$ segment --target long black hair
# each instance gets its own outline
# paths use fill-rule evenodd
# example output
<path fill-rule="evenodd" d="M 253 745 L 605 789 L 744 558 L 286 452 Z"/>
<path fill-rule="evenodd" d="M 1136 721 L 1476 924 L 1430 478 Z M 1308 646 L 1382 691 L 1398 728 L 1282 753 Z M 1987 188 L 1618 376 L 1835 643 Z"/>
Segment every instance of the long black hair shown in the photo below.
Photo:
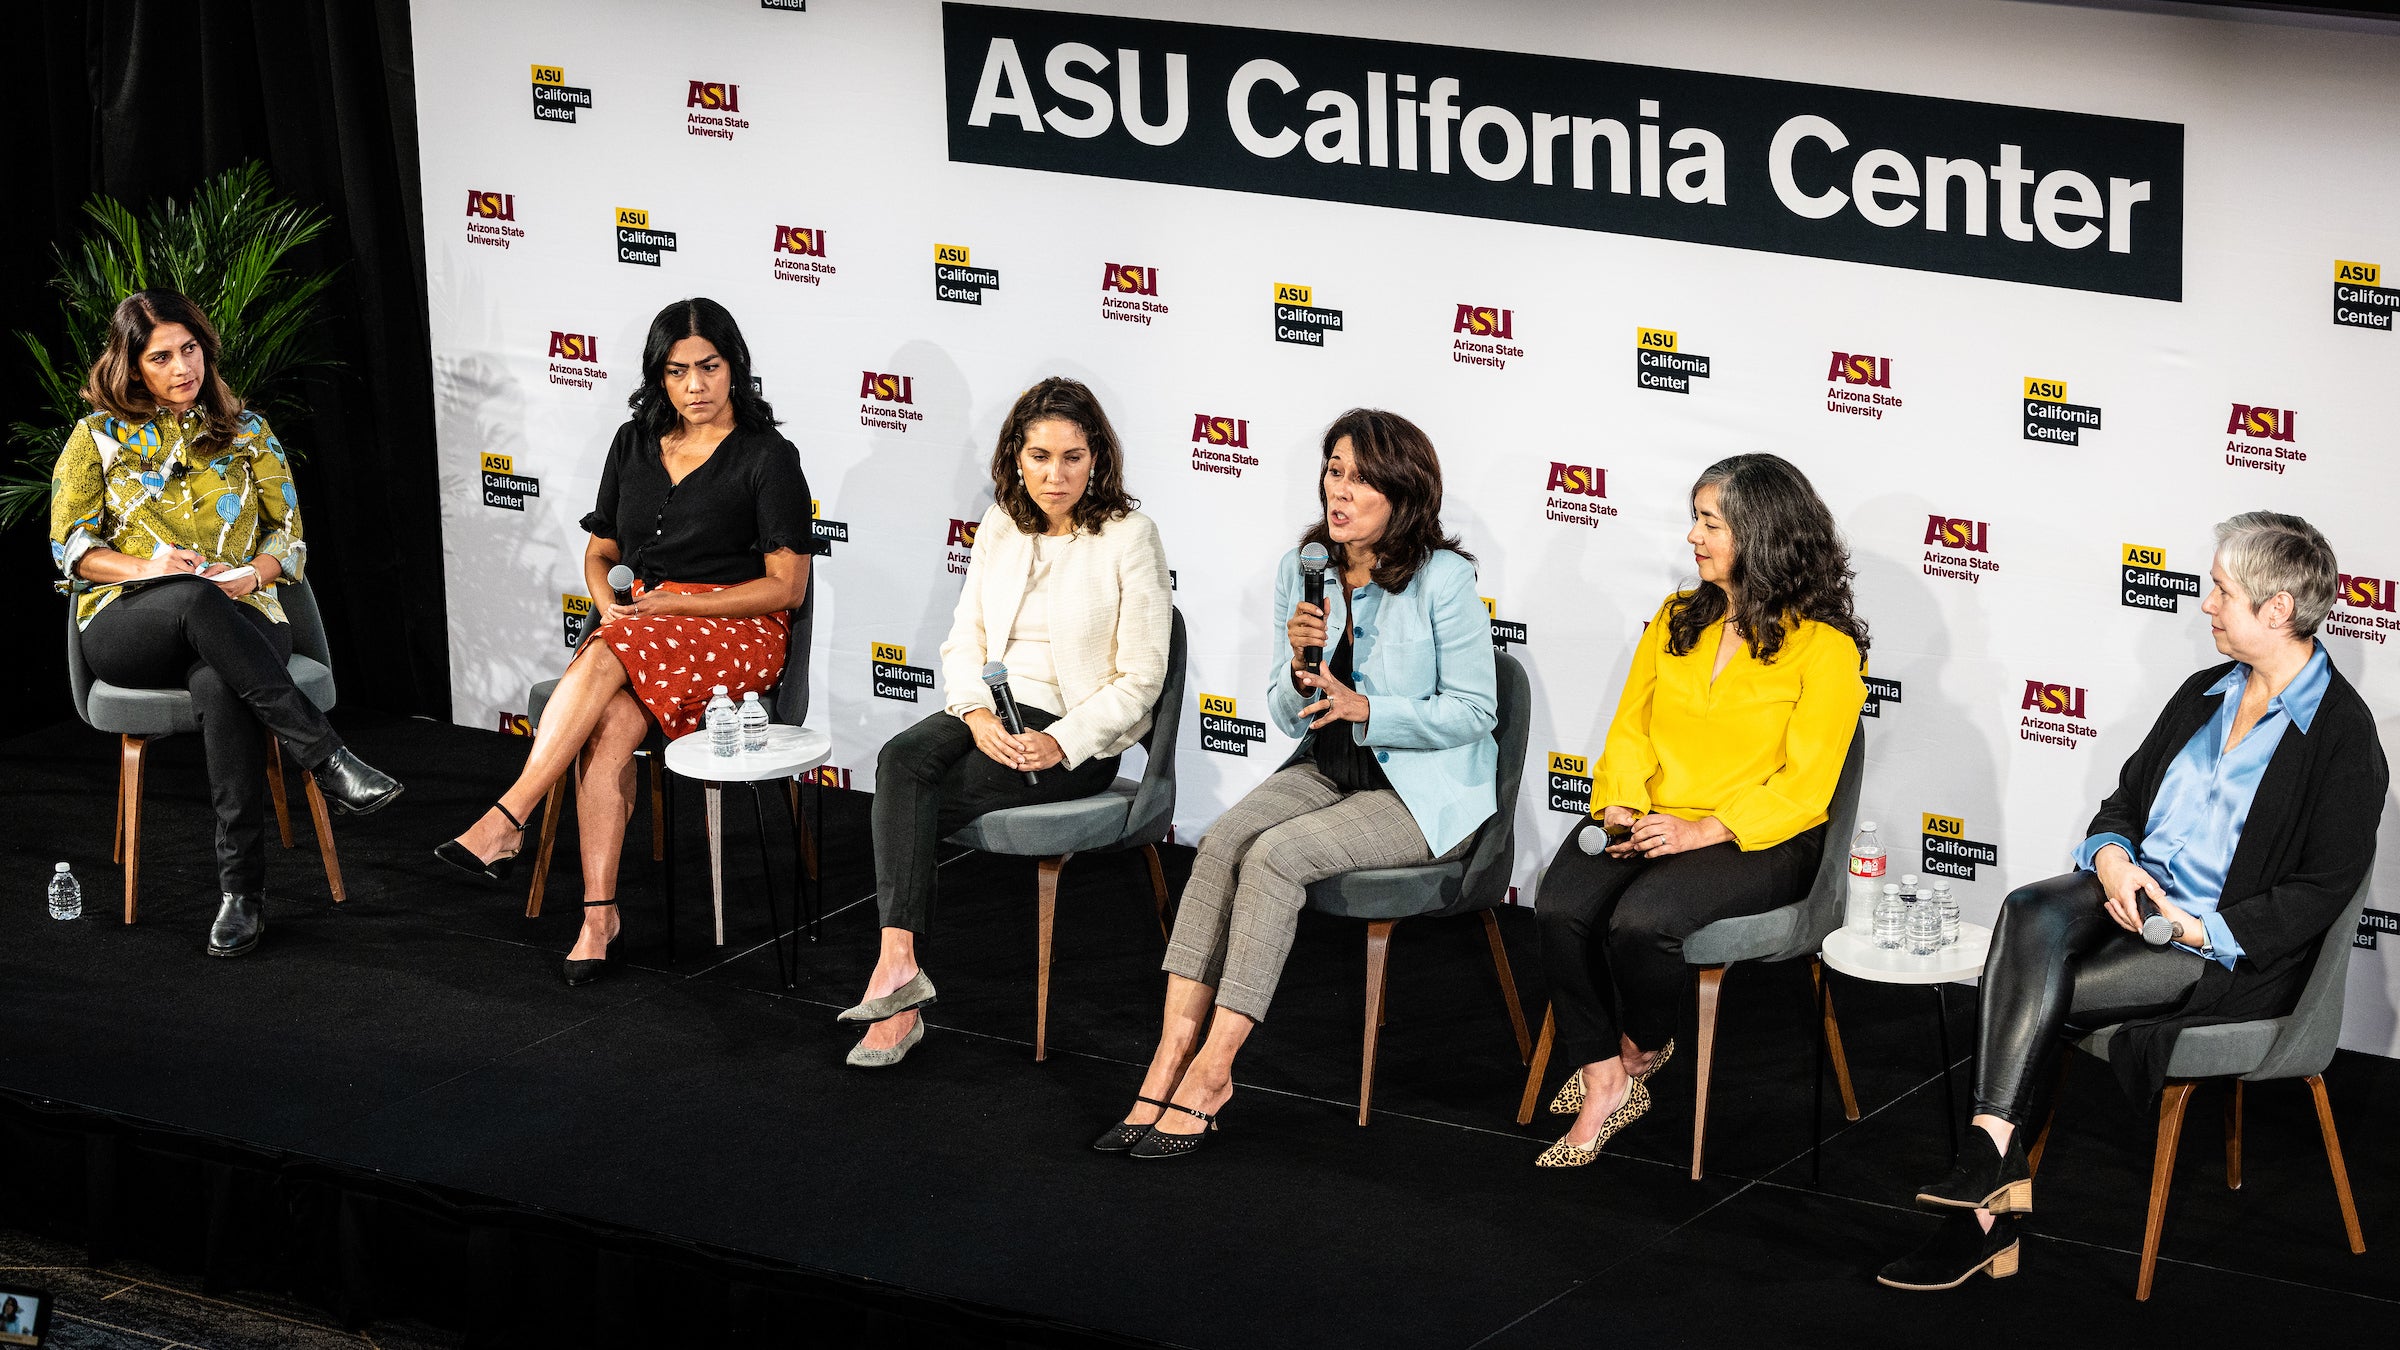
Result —
<path fill-rule="evenodd" d="M 753 387 L 751 352 L 730 312 L 709 298 L 695 297 L 670 303 L 653 318 L 644 345 L 641 383 L 628 399 L 634 422 L 653 437 L 663 437 L 677 427 L 681 418 L 673 400 L 664 388 L 664 373 L 670 349 L 684 338 L 699 337 L 711 343 L 730 368 L 731 399 L 738 428 L 751 431 L 769 430 L 778 424 L 769 404 Z"/>
<path fill-rule="evenodd" d="M 173 289 L 156 288 L 130 294 L 112 313 L 107 340 L 79 393 L 88 404 L 133 427 L 149 421 L 163 411 L 139 371 L 142 357 L 157 327 L 179 323 L 189 331 L 202 351 L 203 371 L 195 407 L 202 415 L 203 427 L 193 446 L 205 456 L 230 444 L 237 432 L 245 401 L 223 380 L 219 361 L 221 342 L 216 328 L 194 302 Z"/>
<path fill-rule="evenodd" d="M 1390 501 L 1390 521 L 1373 549 L 1376 561 L 1371 580 L 1398 595 L 1437 549 L 1447 549 L 1472 562 L 1459 537 L 1445 534 L 1440 520 L 1444 494 L 1440 462 L 1428 435 L 1408 419 L 1386 410 L 1355 408 L 1340 415 L 1322 434 L 1319 484 L 1320 511 L 1299 542 L 1324 545 L 1337 572 L 1347 565 L 1345 546 L 1332 540 L 1325 515 L 1327 505 L 1323 469 L 1341 440 L 1350 439 L 1354 473 Z"/>
<path fill-rule="evenodd" d="M 1854 613 L 1850 555 L 1830 512 L 1800 469 L 1776 455 L 1759 453 L 1729 457 L 1709 467 L 1693 485 L 1694 513 L 1699 489 L 1713 485 L 1719 490 L 1718 509 L 1736 545 L 1730 577 L 1741 598 L 1737 622 L 1756 657 L 1770 664 L 1781 648 L 1788 626 L 1812 619 L 1851 637 L 1863 658 L 1869 646 L 1868 625 Z M 1705 629 L 1727 613 L 1728 597 L 1720 586 L 1703 581 L 1674 600 L 1668 610 L 1668 651 L 1679 656 L 1690 652 Z"/>

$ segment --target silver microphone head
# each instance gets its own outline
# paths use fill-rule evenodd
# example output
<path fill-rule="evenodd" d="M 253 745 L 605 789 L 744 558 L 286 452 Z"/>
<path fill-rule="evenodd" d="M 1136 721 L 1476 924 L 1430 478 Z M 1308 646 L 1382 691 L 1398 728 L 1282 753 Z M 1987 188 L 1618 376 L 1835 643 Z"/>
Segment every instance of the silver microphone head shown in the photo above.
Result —
<path fill-rule="evenodd" d="M 1576 837 L 1577 846 L 1585 855 L 1600 855 L 1609 844 L 1605 830 L 1596 822 L 1579 828 Z"/>
<path fill-rule="evenodd" d="M 2175 931 L 2175 925 L 2163 915 L 2152 911 L 2142 918 L 2140 935 L 2147 944 L 2154 946 L 2163 946 L 2172 941 Z"/>
<path fill-rule="evenodd" d="M 1328 568 L 1330 560 L 1328 551 L 1322 544 L 1311 542 L 1300 548 L 1298 559 L 1299 566 L 1306 573 L 1321 574 Z"/>
<path fill-rule="evenodd" d="M 607 575 L 607 581 L 612 588 L 618 590 L 630 590 L 636 579 L 635 573 L 627 566 L 621 563 L 612 567 Z"/>
<path fill-rule="evenodd" d="M 1008 672 L 1004 664 L 998 661 L 986 662 L 982 670 L 982 679 L 990 686 L 997 687 L 1006 683 Z"/>

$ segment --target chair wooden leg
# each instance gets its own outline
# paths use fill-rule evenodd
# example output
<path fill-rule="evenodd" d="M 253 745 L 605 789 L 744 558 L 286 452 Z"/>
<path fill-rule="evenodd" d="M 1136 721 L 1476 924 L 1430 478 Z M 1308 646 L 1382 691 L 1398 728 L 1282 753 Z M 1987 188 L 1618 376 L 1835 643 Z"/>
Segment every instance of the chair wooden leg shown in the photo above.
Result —
<path fill-rule="evenodd" d="M 1697 1006 L 1697 1052 L 1695 1062 L 1694 1115 L 1690 1177 L 1696 1181 L 1703 1177 L 1703 1150 L 1720 987 L 1727 968 L 1721 965 L 1696 969 Z"/>
<path fill-rule="evenodd" d="M 2228 1188 L 2238 1190 L 2242 1184 L 2242 1140 L 2244 1097 L 2244 1081 L 2236 1077 L 2232 1083 L 2232 1090 L 2225 1102 L 2224 1111 L 2226 1162 L 2226 1180 Z"/>
<path fill-rule="evenodd" d="M 2067 1079 L 2074 1055 L 2072 1050 L 2061 1048 L 2058 1072 L 2053 1087 L 2050 1109 L 2046 1114 L 2039 1132 L 2028 1151 L 2029 1177 L 2038 1175 L 2047 1144 L 2050 1139 L 2059 1104 L 2064 1098 Z"/>
<path fill-rule="evenodd" d="M 1037 867 L 1037 1001 L 1034 1057 L 1036 1062 L 1046 1061 L 1046 1034 L 1050 997 L 1050 982 L 1057 893 L 1059 873 L 1072 854 L 1040 860 Z"/>
<path fill-rule="evenodd" d="M 2364 1254 L 2365 1246 L 2344 1158 L 2339 1142 L 2326 1088 L 2320 1075 L 2314 1075 L 2306 1080 L 2311 1090 L 2350 1250 L 2355 1254 Z"/>
<path fill-rule="evenodd" d="M 1366 939 L 1366 1002 L 1358 1125 L 1368 1125 L 1374 1071 L 1385 1002 L 1385 988 L 1389 940 L 1396 921 L 1386 920 L 1369 922 Z"/>
<path fill-rule="evenodd" d="M 289 851 L 297 847 L 288 807 L 286 778 L 279 738 L 270 732 L 266 734 L 268 746 L 268 759 L 266 771 L 270 796 L 279 831 L 282 847 Z"/>
<path fill-rule="evenodd" d="M 146 738 L 128 735 L 121 737 L 120 775 L 120 856 L 124 877 L 124 922 L 130 926 L 136 920 L 140 861 L 140 827 L 146 748 Z"/>
<path fill-rule="evenodd" d="M 1846 1119 L 1853 1122 L 1860 1120 L 1861 1116 L 1831 995 L 1829 988 L 1823 995 L 1823 1034 Z M 1825 979 L 1821 961 L 1811 958 L 1812 985 L 1821 985 Z"/>
<path fill-rule="evenodd" d="M 1155 845 L 1145 845 L 1143 849 L 1153 889 L 1156 915 L 1162 940 L 1169 938 L 1166 916 L 1168 901 L 1168 893 L 1161 858 Z"/>
<path fill-rule="evenodd" d="M 1495 911 L 1488 908 L 1482 911 L 1483 925 L 1522 1063 L 1530 1063 L 1531 1039 Z"/>
<path fill-rule="evenodd" d="M 653 856 L 653 861 L 665 861 L 668 814 L 665 808 L 662 758 L 654 755 L 649 757 L 648 771 L 650 794 Z"/>
<path fill-rule="evenodd" d="M 1532 1055 L 1516 1121 L 1521 1126 L 1531 1124 L 1538 1099 L 1544 1073 L 1552 1052 L 1555 1032 L 1555 1011 L 1553 1006 L 1546 1006 L 1545 1013 Z"/>
<path fill-rule="evenodd" d="M 2136 1290 L 2136 1301 L 2147 1301 L 2151 1294 L 2155 1267 L 2185 1110 L 2196 1085 L 2193 1081 L 2170 1082 L 2165 1086 L 2160 1099 L 2159 1120 L 2148 1211 Z"/>
<path fill-rule="evenodd" d="M 725 943 L 723 891 L 722 784 L 710 782 L 705 785 L 704 792 L 709 854 L 715 946 L 722 947 Z"/>
<path fill-rule="evenodd" d="M 549 790 L 543 803 L 526 909 L 526 917 L 535 918 L 540 915 L 553 860 L 558 818 L 565 800 L 572 772 L 561 774 Z"/>
<path fill-rule="evenodd" d="M 327 882 L 334 901 L 338 904 L 347 899 L 331 826 L 330 810 L 313 775 L 304 775 L 304 785 Z"/>

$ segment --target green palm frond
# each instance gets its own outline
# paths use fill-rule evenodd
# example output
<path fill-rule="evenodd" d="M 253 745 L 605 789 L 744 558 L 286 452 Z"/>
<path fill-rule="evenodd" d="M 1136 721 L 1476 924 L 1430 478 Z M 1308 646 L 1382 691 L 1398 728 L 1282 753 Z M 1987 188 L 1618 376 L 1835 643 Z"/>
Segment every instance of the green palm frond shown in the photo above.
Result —
<path fill-rule="evenodd" d="M 140 214 L 113 198 L 98 195 L 83 205 L 89 225 L 73 246 L 55 249 L 61 324 L 50 340 L 19 329 L 50 423 L 16 422 L 5 433 L 16 461 L 0 471 L 0 528 L 10 527 L 47 504 L 51 469 L 70 423 L 88 411 L 79 395 L 83 377 L 105 343 L 111 314 L 124 297 L 150 287 L 172 287 L 192 299 L 220 330 L 219 374 L 254 407 L 268 411 L 290 408 L 299 376 L 337 366 L 322 334 L 333 270 L 295 270 L 290 256 L 319 238 L 331 223 L 325 212 L 278 194 L 263 164 L 253 161 L 202 183 L 185 204 L 166 198 Z"/>

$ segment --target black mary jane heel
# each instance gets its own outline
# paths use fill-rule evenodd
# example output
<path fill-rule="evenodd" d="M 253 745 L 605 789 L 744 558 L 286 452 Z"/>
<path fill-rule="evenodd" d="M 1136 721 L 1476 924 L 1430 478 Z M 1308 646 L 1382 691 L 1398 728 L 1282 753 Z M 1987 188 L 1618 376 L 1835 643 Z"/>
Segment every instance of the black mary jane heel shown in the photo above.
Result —
<path fill-rule="evenodd" d="M 1148 1127 L 1127 1151 L 1128 1157 L 1145 1160 L 1183 1157 L 1195 1152 L 1218 1128 L 1217 1115 L 1170 1103 L 1167 1108 L 1193 1116 L 1205 1122 L 1207 1129 L 1191 1134 L 1166 1134 L 1153 1127 Z"/>
<path fill-rule="evenodd" d="M 1152 1123 L 1136 1124 L 1118 1122 L 1102 1133 L 1091 1145 L 1094 1150 L 1109 1153 L 1128 1152 L 1151 1128 Z M 1172 1107 L 1172 1103 L 1137 1095 L 1137 1103 L 1153 1105 L 1164 1109 Z"/>
<path fill-rule="evenodd" d="M 569 957 L 564 960 L 562 970 L 565 983 L 570 987 L 579 987 L 596 981 L 614 959 L 618 944 L 624 936 L 620 927 L 620 933 L 609 941 L 605 948 L 603 957 L 598 959 L 580 960 Z M 599 901 L 583 901 L 583 909 L 615 907 L 618 901 L 610 899 Z"/>
<path fill-rule="evenodd" d="M 455 838 L 442 844 L 434 850 L 436 857 L 453 866 L 495 882 L 506 882 L 513 872 L 516 859 L 522 851 L 527 826 L 510 812 L 504 803 L 495 801 L 494 806 L 519 833 L 519 847 L 485 862 Z"/>

